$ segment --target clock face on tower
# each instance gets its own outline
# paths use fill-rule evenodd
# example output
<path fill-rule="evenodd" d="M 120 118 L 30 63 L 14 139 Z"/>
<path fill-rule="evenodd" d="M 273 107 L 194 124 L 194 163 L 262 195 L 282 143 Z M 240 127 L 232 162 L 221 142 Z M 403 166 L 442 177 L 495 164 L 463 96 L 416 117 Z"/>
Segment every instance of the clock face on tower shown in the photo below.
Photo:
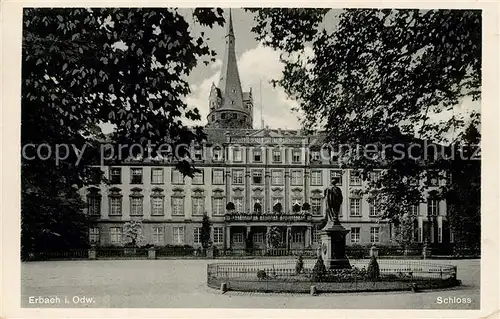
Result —
<path fill-rule="evenodd" d="M 326 254 L 327 252 L 327 246 L 325 242 L 324 244 L 323 242 L 322 247 L 323 254 Z"/>

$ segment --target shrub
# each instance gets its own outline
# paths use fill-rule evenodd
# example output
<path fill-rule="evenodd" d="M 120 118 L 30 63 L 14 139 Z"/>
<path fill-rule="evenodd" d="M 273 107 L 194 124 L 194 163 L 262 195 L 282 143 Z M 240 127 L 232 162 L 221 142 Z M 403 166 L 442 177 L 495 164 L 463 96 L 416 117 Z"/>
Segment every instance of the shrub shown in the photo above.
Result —
<path fill-rule="evenodd" d="M 322 255 L 320 255 L 313 269 L 313 281 L 319 282 L 323 280 L 326 273 L 326 268 L 323 260 L 321 256 Z"/>
<path fill-rule="evenodd" d="M 375 257 L 376 256 L 372 256 L 369 264 L 367 270 L 367 279 L 372 280 L 378 280 L 380 277 L 380 269 L 377 261 Z"/>
<path fill-rule="evenodd" d="M 304 265 L 302 256 L 301 254 L 298 258 L 295 268 L 296 274 L 298 274 L 302 273 L 304 269 Z"/>
<path fill-rule="evenodd" d="M 263 270 L 258 270 L 257 274 L 257 278 L 260 279 L 265 279 L 267 276 L 266 272 Z"/>

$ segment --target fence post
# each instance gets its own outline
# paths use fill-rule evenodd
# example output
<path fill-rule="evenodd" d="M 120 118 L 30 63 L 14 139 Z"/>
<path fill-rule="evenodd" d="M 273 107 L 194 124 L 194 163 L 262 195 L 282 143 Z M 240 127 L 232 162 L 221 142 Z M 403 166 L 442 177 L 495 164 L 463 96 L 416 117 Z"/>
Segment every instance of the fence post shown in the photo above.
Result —
<path fill-rule="evenodd" d="M 96 249 L 93 245 L 89 250 L 88 248 L 88 258 L 92 260 L 95 260 L 96 258 Z"/>
<path fill-rule="evenodd" d="M 156 252 L 155 247 L 150 247 L 148 250 L 148 259 L 156 259 Z"/>

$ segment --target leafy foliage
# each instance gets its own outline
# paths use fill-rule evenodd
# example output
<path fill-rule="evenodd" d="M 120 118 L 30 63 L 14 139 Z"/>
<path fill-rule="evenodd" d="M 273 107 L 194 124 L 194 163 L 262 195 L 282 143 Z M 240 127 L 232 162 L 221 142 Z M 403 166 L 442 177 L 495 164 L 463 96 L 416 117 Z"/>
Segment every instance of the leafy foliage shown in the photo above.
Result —
<path fill-rule="evenodd" d="M 367 272 L 366 275 L 367 279 L 372 280 L 378 280 L 380 277 L 380 270 L 379 265 L 375 256 L 372 256 L 370 260 L 369 264 L 367 268 Z"/>
<path fill-rule="evenodd" d="M 396 221 L 409 210 L 411 206 L 424 200 L 427 183 L 412 185 L 411 181 L 416 178 L 426 181 L 429 168 L 443 170 L 450 165 L 449 161 L 437 161 L 438 154 L 424 150 L 424 143 L 447 143 L 450 136 L 457 132 L 456 141 L 462 139 L 463 129 L 470 123 L 477 127 L 479 123 L 479 113 L 473 112 L 465 117 L 455 114 L 453 108 L 465 98 L 479 99 L 481 95 L 481 10 L 433 10 L 347 9 L 338 14 L 335 10 L 274 8 L 270 9 L 247 9 L 256 13 L 256 26 L 251 30 L 267 45 L 282 51 L 281 58 L 285 65 L 282 77 L 272 82 L 284 88 L 288 96 L 298 101 L 303 115 L 303 127 L 324 130 L 327 143 L 331 144 L 342 167 L 358 168 L 362 170 L 362 178 L 370 184 L 366 190 L 375 199 L 382 218 Z M 372 169 L 382 167 L 387 171 L 379 178 L 371 178 Z M 368 157 L 365 149 L 357 150 L 356 145 L 372 145 Z M 448 119 L 439 121 L 434 115 L 453 113 Z M 337 145 L 349 145 L 351 150 L 339 149 Z M 334 28 L 324 27 L 338 20 Z"/>
<path fill-rule="evenodd" d="M 143 246 L 145 238 L 144 237 L 142 231 L 142 222 L 137 220 L 132 220 L 130 221 L 125 223 L 123 227 L 123 236 L 127 242 L 130 246 L 135 247 Z"/>
<path fill-rule="evenodd" d="M 206 249 L 210 246 L 211 242 L 211 225 L 210 220 L 206 212 L 203 216 L 202 222 L 201 233 L 201 240 L 202 246 L 205 250 Z"/>
<path fill-rule="evenodd" d="M 188 128 L 181 123 L 182 118 L 196 120 L 201 119 L 198 110 L 187 105 L 183 99 L 190 91 L 186 78 L 200 60 L 207 63 L 216 55 L 207 46 L 203 35 L 195 39 L 191 36 L 188 24 L 175 8 L 96 8 L 92 9 L 74 8 L 24 8 L 23 19 L 22 62 L 22 116 L 21 139 L 22 145 L 45 143 L 53 147 L 59 144 L 73 145 L 80 150 L 87 147 L 80 162 L 74 152 L 69 152 L 67 159 L 57 164 L 53 159 L 43 161 L 31 150 L 22 157 L 21 177 L 22 181 L 22 245 L 23 255 L 46 248 L 40 243 L 51 241 L 53 249 L 69 246 L 84 247 L 81 209 L 84 204 L 72 188 L 80 188 L 89 183 L 89 164 L 97 163 L 99 143 L 105 138 L 97 124 L 108 123 L 116 127 L 110 142 L 125 144 L 139 143 L 143 145 L 167 142 L 178 144 L 201 140 L 204 136 L 200 127 Z M 194 21 L 204 26 L 223 25 L 222 9 L 203 8 L 193 10 Z M 185 174 L 192 175 L 194 169 L 187 159 L 181 159 L 177 167 Z M 65 218 L 58 217 L 64 210 Z"/>
<path fill-rule="evenodd" d="M 296 264 L 295 269 L 296 274 L 299 274 L 303 272 L 304 270 L 304 264 L 303 260 L 302 255 L 300 255 L 297 260 Z"/>
<path fill-rule="evenodd" d="M 313 268 L 313 281 L 318 282 L 324 281 L 323 280 L 327 271 L 322 256 L 320 255 L 317 260 L 314 267 Z"/>

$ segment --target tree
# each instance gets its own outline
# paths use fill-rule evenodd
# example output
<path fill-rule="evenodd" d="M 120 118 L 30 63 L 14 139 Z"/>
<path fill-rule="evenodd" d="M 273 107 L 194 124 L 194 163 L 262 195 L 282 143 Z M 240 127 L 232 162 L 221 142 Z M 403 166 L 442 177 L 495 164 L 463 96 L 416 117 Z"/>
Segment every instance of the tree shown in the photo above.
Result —
<path fill-rule="evenodd" d="M 415 218 L 413 218 L 407 214 L 405 214 L 399 219 L 399 223 L 395 227 L 395 240 L 402 248 L 406 250 L 414 241 L 414 226 Z"/>
<path fill-rule="evenodd" d="M 361 169 L 363 180 L 370 182 L 368 189 L 376 189 L 376 199 L 383 218 L 394 221 L 407 212 L 411 206 L 425 199 L 425 185 L 411 185 L 412 178 L 425 177 L 429 168 L 444 170 L 449 163 L 435 161 L 436 153 L 428 156 L 422 145 L 428 142 L 449 145 L 447 137 L 453 132 L 461 132 L 469 122 L 477 126 L 480 120 L 477 112 L 462 116 L 455 114 L 452 109 L 464 98 L 480 99 L 481 92 L 481 10 L 404 10 L 382 9 L 347 9 L 340 13 L 327 9 L 246 9 L 255 13 L 255 25 L 252 30 L 264 44 L 281 51 L 281 58 L 285 65 L 282 76 L 273 83 L 282 87 L 288 96 L 299 102 L 304 128 L 324 130 L 325 140 L 342 167 Z M 372 168 L 384 168 L 386 173 L 379 178 L 371 178 Z M 452 113 L 447 120 L 439 121 L 434 116 L 445 112 Z M 336 15 L 339 21 L 334 28 L 324 29 L 330 23 Z M 417 143 L 421 148 L 412 148 Z M 349 147 L 341 150 L 340 145 Z"/>
<path fill-rule="evenodd" d="M 267 238 L 270 248 L 277 248 L 281 245 L 282 241 L 282 234 L 278 227 L 276 227 L 274 226 L 269 229 L 268 237 Z"/>
<path fill-rule="evenodd" d="M 133 247 L 137 247 L 143 244 L 144 242 L 144 237 L 142 231 L 142 222 L 137 220 L 132 220 L 130 221 L 125 223 L 123 227 L 123 237 L 129 242 L 128 244 Z"/>
<path fill-rule="evenodd" d="M 205 250 L 210 246 L 211 242 L 211 225 L 210 220 L 206 212 L 203 216 L 202 222 L 201 233 L 201 240 L 202 246 Z"/>
<path fill-rule="evenodd" d="M 450 227 L 455 239 L 455 249 L 458 254 L 476 254 L 480 253 L 481 233 L 481 216 L 480 212 L 481 194 L 481 161 L 470 158 L 474 158 L 473 154 L 479 151 L 479 144 L 481 136 L 479 132 L 475 126 L 469 125 L 466 130 L 462 141 L 460 141 L 463 147 L 455 149 L 461 150 L 464 154 L 457 154 L 457 158 L 465 158 L 451 161 L 448 172 L 452 182 L 441 189 L 441 196 L 446 199 L 447 203 L 448 219 L 450 223 Z"/>
<path fill-rule="evenodd" d="M 190 91 L 186 78 L 200 60 L 208 64 L 215 54 L 206 44 L 206 38 L 203 34 L 195 39 L 191 36 L 187 22 L 174 8 L 100 8 L 96 9 L 30 8 L 23 11 L 21 143 L 24 147 L 21 165 L 22 192 L 21 196 L 22 256 L 45 249 L 44 242 L 51 242 L 54 249 L 69 247 L 84 247 L 87 243 L 81 239 L 85 231 L 81 226 L 83 202 L 72 189 L 89 184 L 90 164 L 100 164 L 99 142 L 105 138 L 97 125 L 105 122 L 116 126 L 114 134 L 107 137 L 117 149 L 119 144 L 157 145 L 152 148 L 151 156 L 155 156 L 158 147 L 161 143 L 186 144 L 205 138 L 200 127 L 188 128 L 181 121 L 182 117 L 193 120 L 201 119 L 198 110 L 187 105 L 183 99 Z M 194 22 L 200 25 L 211 27 L 216 23 L 223 25 L 222 9 L 199 8 L 193 11 Z M 194 168 L 183 152 L 179 152 L 177 167 L 184 173 L 192 175 Z M 45 147 L 42 154 L 51 160 L 42 160 L 34 149 L 45 143 L 53 149 L 51 155 Z M 57 145 L 64 160 L 56 162 L 54 156 Z M 85 150 L 80 160 L 74 149 Z M 65 218 L 57 218 L 62 211 L 66 212 Z M 133 156 L 140 150 L 136 147 Z"/>

